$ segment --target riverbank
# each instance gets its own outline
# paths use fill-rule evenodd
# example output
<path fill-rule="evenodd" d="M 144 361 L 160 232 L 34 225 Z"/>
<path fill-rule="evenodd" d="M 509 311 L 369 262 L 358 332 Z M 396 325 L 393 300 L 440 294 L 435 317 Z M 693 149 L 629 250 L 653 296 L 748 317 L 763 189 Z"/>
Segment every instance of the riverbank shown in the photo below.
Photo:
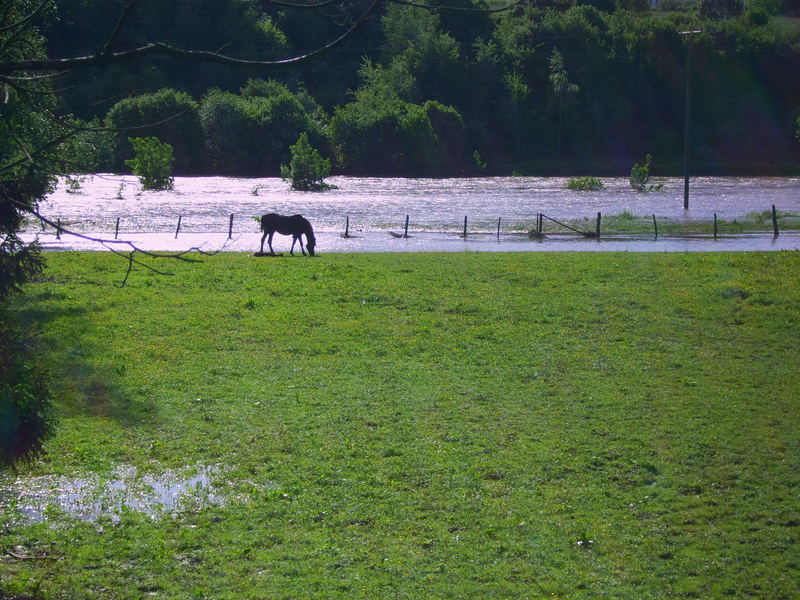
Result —
<path fill-rule="evenodd" d="M 270 260 L 233 253 L 201 258 L 202 263 L 150 262 L 174 276 L 162 276 L 137 268 L 121 289 L 126 263 L 110 253 L 49 253 L 43 280 L 29 286 L 20 317 L 41 328 L 41 359 L 54 370 L 61 423 L 45 458 L 2 484 L 2 592 L 8 595 L 85 598 L 204 595 L 219 598 L 531 597 L 788 597 L 794 592 L 798 456 L 789 450 L 798 444 L 800 253 L 595 254 L 324 254 L 316 259 Z"/>

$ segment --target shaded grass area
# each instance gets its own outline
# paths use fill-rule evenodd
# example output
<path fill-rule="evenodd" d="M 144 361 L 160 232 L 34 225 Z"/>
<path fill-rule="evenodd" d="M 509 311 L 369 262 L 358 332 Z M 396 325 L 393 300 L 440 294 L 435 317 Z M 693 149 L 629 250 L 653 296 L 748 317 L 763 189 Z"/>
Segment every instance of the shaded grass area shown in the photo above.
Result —
<path fill-rule="evenodd" d="M 54 510 L 52 523 L 15 525 L 11 507 L 0 514 L 0 595 L 45 598 L 383 598 L 714 598 L 729 597 L 790 598 L 796 593 L 800 446 L 797 426 L 800 349 L 800 253 L 727 254 L 331 254 L 312 259 L 218 255 L 198 265 L 173 264 L 174 278 L 136 271 L 124 289 L 116 288 L 124 267 L 110 254 L 48 254 L 48 279 L 30 287 L 24 316 L 45 324 L 46 361 L 57 375 L 61 422 L 46 459 L 31 467 L 31 474 L 108 472 L 121 463 L 154 472 L 190 465 L 220 465 L 233 491 L 227 503 L 156 518 L 126 510 L 118 521 L 78 522 Z"/>

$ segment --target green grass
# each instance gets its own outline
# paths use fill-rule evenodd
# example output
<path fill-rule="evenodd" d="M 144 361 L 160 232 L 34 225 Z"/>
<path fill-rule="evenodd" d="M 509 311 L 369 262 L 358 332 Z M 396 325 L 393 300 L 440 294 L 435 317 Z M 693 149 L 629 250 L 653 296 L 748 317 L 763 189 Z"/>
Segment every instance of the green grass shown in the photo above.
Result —
<path fill-rule="evenodd" d="M 109 254 L 48 254 L 48 279 L 31 286 L 20 317 L 41 326 L 42 360 L 52 367 L 62 418 L 45 456 L 20 476 L 96 474 L 103 479 L 121 465 L 156 474 L 189 466 L 215 465 L 228 501 L 153 518 L 129 509 L 120 518 L 83 522 L 53 510 L 50 522 L 21 526 L 8 505 L 0 513 L 0 597 L 41 598 L 743 598 L 793 598 L 798 577 L 800 439 L 797 428 L 800 347 L 800 256 L 798 252 L 724 254 L 331 254 L 312 259 L 216 255 L 199 264 L 161 264 L 176 271 L 170 278 L 137 269 L 121 290 L 124 263 Z"/>
<path fill-rule="evenodd" d="M 601 231 L 605 234 L 654 234 L 653 215 L 636 215 L 626 211 L 615 215 L 603 215 L 601 221 Z M 773 233 L 772 213 L 768 210 L 758 212 L 752 212 L 740 218 L 731 220 L 718 219 L 717 230 L 719 235 L 764 232 Z M 712 235 L 714 230 L 713 220 L 691 221 L 670 219 L 656 216 L 659 235 Z M 776 215 L 780 232 L 800 230 L 800 214 L 778 211 Z M 574 227 L 582 230 L 595 231 L 595 218 L 586 218 L 568 222 Z M 567 231 L 556 224 L 547 222 L 543 233 L 562 231 Z"/>

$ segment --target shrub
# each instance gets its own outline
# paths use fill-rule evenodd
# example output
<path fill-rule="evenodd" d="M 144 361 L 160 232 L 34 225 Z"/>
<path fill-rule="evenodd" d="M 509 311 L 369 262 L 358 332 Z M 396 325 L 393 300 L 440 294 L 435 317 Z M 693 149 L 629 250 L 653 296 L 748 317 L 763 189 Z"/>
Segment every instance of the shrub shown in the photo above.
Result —
<path fill-rule="evenodd" d="M 630 179 L 630 184 L 633 189 L 642 192 L 656 191 L 662 188 L 664 184 L 649 185 L 650 175 L 650 165 L 652 158 L 652 156 L 648 154 L 645 158 L 645 165 L 640 165 L 636 162 L 631 170 Z"/>
<path fill-rule="evenodd" d="M 293 189 L 305 191 L 319 191 L 331 188 L 323 182 L 330 172 L 330 160 L 321 157 L 317 150 L 311 146 L 306 133 L 302 133 L 296 143 L 290 147 L 291 157 L 289 165 L 281 165 L 281 175 L 284 180 L 290 181 Z"/>
<path fill-rule="evenodd" d="M 118 130 L 116 149 L 115 168 L 122 170 L 125 164 L 124 159 L 131 156 L 132 152 L 126 132 L 135 126 L 136 135 L 140 137 L 155 137 L 171 145 L 175 153 L 174 171 L 179 174 L 194 174 L 202 171 L 203 161 L 203 137 L 200 121 L 198 104 L 187 94 L 170 89 L 163 89 L 154 93 L 128 98 L 117 103 L 107 114 L 108 125 Z"/>
<path fill-rule="evenodd" d="M 460 139 L 460 116 L 455 110 L 436 103 L 430 103 L 424 106 L 403 101 L 394 95 L 372 96 L 358 93 L 355 101 L 337 109 L 331 121 L 331 135 L 336 151 L 337 166 L 351 174 L 366 174 L 421 176 L 433 176 L 448 173 L 448 163 L 469 166 L 469 157 L 452 160 L 448 153 L 448 145 L 463 153 L 463 143 Z"/>
<path fill-rule="evenodd" d="M 591 176 L 584 176 L 586 177 L 571 178 L 565 183 L 565 188 L 575 191 L 594 191 L 603 189 L 604 185 L 601 179 Z"/>
<path fill-rule="evenodd" d="M 304 92 L 293 93 L 282 84 L 271 80 L 250 80 L 239 95 L 214 89 L 206 95 L 201 104 L 200 115 L 204 135 L 208 167 L 217 174 L 265 176 L 279 173 L 280 166 L 291 159 L 289 148 L 297 140 L 301 133 L 307 133 L 310 141 L 316 147 L 324 146 L 325 142 L 321 124 L 326 118 L 323 110 Z"/>
<path fill-rule="evenodd" d="M 146 138 L 132 138 L 128 140 L 134 149 L 136 156 L 132 159 L 126 160 L 126 164 L 131 168 L 133 173 L 139 176 L 143 188 L 147 190 L 168 190 L 173 188 L 174 181 L 172 174 L 173 150 L 170 144 L 164 143 L 153 137 Z"/>

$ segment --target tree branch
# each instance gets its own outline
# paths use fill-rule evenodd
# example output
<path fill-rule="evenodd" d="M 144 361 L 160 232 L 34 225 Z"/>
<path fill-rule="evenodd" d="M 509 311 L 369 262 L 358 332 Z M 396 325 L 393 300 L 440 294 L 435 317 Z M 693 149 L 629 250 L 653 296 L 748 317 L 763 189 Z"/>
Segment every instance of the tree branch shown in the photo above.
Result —
<path fill-rule="evenodd" d="M 62 225 L 54 222 L 43 215 L 33 208 L 16 203 L 20 210 L 31 214 L 42 223 L 51 227 L 62 233 L 99 244 L 114 254 L 123 258 L 129 263 L 125 275 L 118 287 L 124 287 L 134 266 L 138 265 L 156 274 L 171 276 L 173 273 L 155 268 L 137 258 L 137 254 L 155 259 L 162 258 L 172 259 L 190 263 L 197 263 L 203 261 L 187 256 L 191 253 L 197 253 L 204 256 L 212 256 L 224 250 L 227 245 L 227 241 L 218 251 L 206 251 L 197 246 L 175 253 L 154 252 L 142 249 L 129 240 L 107 239 L 79 233 L 66 228 Z M 121 247 L 127 247 L 129 250 L 120 250 Z"/>
<path fill-rule="evenodd" d="M 0 32 L 7 31 L 20 27 L 22 27 L 30 23 L 36 16 L 51 0 L 43 0 L 30 14 L 16 22 L 11 24 L 0 27 Z"/>
<path fill-rule="evenodd" d="M 14 44 L 32 23 L 37 14 L 51 1 L 49 0 L 43 0 L 32 13 L 22 19 L 16 23 L 1 29 L 0 30 L 1 31 L 11 30 L 17 27 L 17 31 L 14 32 L 0 49 L 0 56 L 6 53 L 6 51 L 14 45 Z"/>
<path fill-rule="evenodd" d="M 417 3 L 406 0 L 388 0 L 392 3 L 421 9 L 431 11 L 467 12 L 488 13 L 498 13 L 507 11 L 512 9 L 519 5 L 531 2 L 533 0 L 516 0 L 505 6 L 497 8 L 459 7 L 448 6 L 444 5 L 429 5 Z"/>
<path fill-rule="evenodd" d="M 18 71 L 56 71 L 104 65 L 109 62 L 121 62 L 156 55 L 185 59 L 203 60 L 231 66 L 244 67 L 269 67 L 276 68 L 292 66 L 311 59 L 328 51 L 348 40 L 385 0 L 372 0 L 369 6 L 356 22 L 340 36 L 327 44 L 304 54 L 280 60 L 253 60 L 237 58 L 214 52 L 179 48 L 163 42 L 155 42 L 133 49 L 103 54 L 99 53 L 85 56 L 56 59 L 34 59 L 18 61 L 0 61 L 0 73 L 12 73 Z"/>
<path fill-rule="evenodd" d="M 121 14 L 103 47 L 98 51 L 97 55 L 104 58 L 108 57 L 112 47 L 118 36 L 123 24 L 136 7 L 140 0 L 131 0 L 123 10 Z"/>

